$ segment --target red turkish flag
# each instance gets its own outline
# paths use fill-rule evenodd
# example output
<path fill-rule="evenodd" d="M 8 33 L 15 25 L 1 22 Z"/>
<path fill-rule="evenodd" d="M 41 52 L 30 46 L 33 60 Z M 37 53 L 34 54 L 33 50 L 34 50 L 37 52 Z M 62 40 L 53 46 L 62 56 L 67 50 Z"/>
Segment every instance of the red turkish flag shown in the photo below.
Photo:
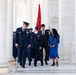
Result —
<path fill-rule="evenodd" d="M 36 26 L 38 27 L 38 31 L 40 31 L 41 27 L 41 8 L 39 3 L 38 8 L 38 14 Z"/>

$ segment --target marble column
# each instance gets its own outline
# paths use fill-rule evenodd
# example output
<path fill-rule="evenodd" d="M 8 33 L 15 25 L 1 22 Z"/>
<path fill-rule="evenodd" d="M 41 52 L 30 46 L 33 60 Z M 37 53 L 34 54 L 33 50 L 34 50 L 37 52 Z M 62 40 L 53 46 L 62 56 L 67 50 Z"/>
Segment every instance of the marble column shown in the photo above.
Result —
<path fill-rule="evenodd" d="M 49 29 L 50 24 L 49 23 L 49 2 L 51 1 L 47 0 L 40 0 L 41 10 L 41 23 L 46 25 L 46 29 Z"/>
<path fill-rule="evenodd" d="M 16 0 L 13 0 L 13 31 L 16 31 Z"/>
<path fill-rule="evenodd" d="M 75 28 L 74 26 L 75 33 L 74 31 L 75 35 L 75 42 L 74 40 L 75 46 L 75 59 L 76 57 L 76 0 L 75 1 Z"/>
<path fill-rule="evenodd" d="M 7 40 L 6 42 L 7 38 L 7 0 L 0 0 L 0 74 L 1 75 L 1 73 L 8 73 L 9 71 L 9 67 L 7 57 L 7 53 L 6 55 L 7 51 L 6 44 Z"/>
<path fill-rule="evenodd" d="M 72 50 L 72 55 L 71 59 L 72 63 L 75 63 L 76 65 L 76 0 L 75 1 L 75 15 L 74 13 L 75 16 L 74 23 L 75 21 L 74 26 L 74 39 L 73 37 L 74 41 L 73 39 Z"/>
<path fill-rule="evenodd" d="M 11 62 L 9 63 L 13 62 L 13 58 L 12 54 L 13 48 L 13 0 L 7 0 L 7 54 L 8 62 Z"/>
<path fill-rule="evenodd" d="M 58 15 L 59 17 L 58 22 L 59 20 L 58 24 L 59 22 L 58 26 L 58 30 L 60 37 L 60 38 L 59 51 L 60 60 L 63 60 L 63 33 L 62 35 L 63 31 L 62 33 L 63 30 L 63 26 L 62 19 L 63 21 L 62 16 L 63 18 L 62 11 L 62 7 L 63 5 L 62 0 L 59 0 L 59 11 Z"/>
<path fill-rule="evenodd" d="M 58 29 L 58 21 L 59 17 L 58 19 L 59 15 L 58 17 L 59 9 L 59 0 L 49 0 L 49 17 L 50 29 L 54 28 Z"/>

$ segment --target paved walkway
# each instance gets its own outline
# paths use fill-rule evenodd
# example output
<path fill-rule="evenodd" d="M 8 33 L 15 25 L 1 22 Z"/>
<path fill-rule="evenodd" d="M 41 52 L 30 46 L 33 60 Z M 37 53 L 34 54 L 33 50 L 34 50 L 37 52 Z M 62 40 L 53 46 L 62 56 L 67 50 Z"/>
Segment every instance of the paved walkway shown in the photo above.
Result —
<path fill-rule="evenodd" d="M 24 69 L 20 67 L 18 69 L 13 75 L 76 75 L 76 64 L 72 64 L 71 62 L 67 62 L 63 61 L 65 62 L 61 61 L 60 60 L 60 65 L 58 67 L 54 66 L 53 68 L 50 63 L 50 61 L 48 65 L 40 66 L 40 62 L 38 62 L 38 66 L 36 67 L 33 66 L 33 62 L 31 66 L 29 66 L 27 65 L 28 63 L 26 65 L 26 68 Z"/>

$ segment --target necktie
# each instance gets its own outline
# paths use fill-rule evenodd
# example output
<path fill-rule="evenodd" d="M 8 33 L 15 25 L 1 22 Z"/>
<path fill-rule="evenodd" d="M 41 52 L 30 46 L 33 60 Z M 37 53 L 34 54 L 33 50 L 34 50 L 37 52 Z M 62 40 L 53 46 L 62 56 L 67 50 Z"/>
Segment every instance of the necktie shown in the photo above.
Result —
<path fill-rule="evenodd" d="M 43 30 L 42 34 L 45 35 L 45 31 Z"/>

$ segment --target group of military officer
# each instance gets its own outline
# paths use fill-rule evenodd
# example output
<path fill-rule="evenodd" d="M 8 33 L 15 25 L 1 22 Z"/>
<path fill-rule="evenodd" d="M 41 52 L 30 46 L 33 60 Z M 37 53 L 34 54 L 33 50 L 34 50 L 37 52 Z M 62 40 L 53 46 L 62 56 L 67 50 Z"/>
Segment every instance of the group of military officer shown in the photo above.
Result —
<path fill-rule="evenodd" d="M 19 28 L 17 28 L 16 33 L 14 39 L 15 37 L 15 47 L 17 48 L 18 54 L 18 63 L 22 66 L 20 67 L 25 68 L 26 60 L 27 56 L 29 61 L 28 65 L 30 66 L 31 65 L 32 57 L 34 60 L 34 65 L 36 68 L 38 59 L 41 63 L 41 67 L 42 66 L 44 65 L 43 58 L 43 48 L 45 51 L 45 64 L 48 65 L 48 62 L 47 62 L 49 59 L 49 51 L 48 42 L 49 34 L 49 30 L 45 30 L 45 24 L 42 24 L 41 27 L 41 31 L 38 31 L 38 27 L 36 26 L 33 33 L 33 29 L 31 28 L 29 29 L 27 28 L 29 24 L 28 22 L 23 21 L 23 26 Z"/>

